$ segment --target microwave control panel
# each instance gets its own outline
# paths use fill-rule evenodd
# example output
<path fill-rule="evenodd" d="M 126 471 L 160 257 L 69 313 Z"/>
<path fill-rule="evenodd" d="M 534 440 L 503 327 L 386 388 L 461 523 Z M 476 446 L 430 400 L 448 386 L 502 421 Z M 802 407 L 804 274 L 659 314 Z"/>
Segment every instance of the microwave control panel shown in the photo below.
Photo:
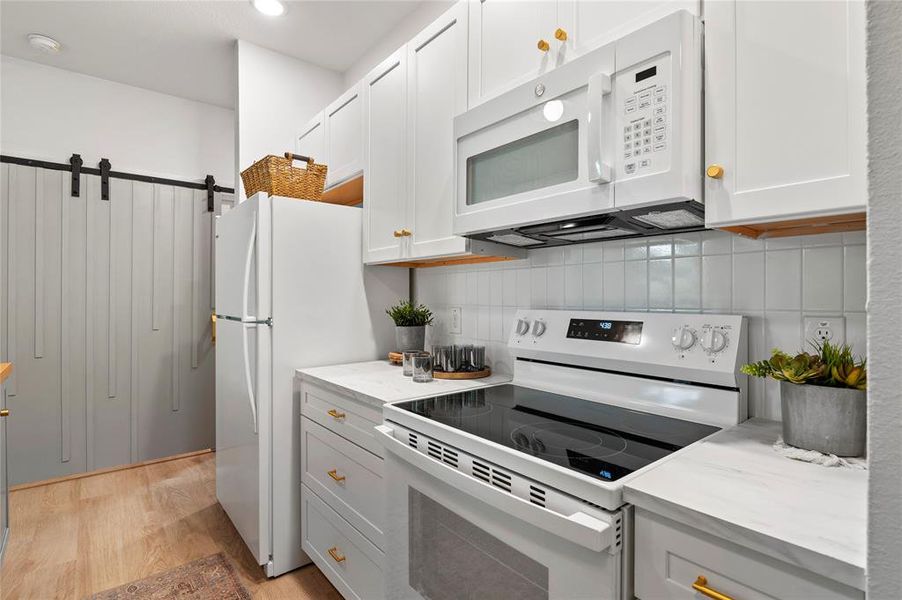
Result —
<path fill-rule="evenodd" d="M 615 78 L 615 100 L 618 117 L 615 121 L 621 124 L 615 131 L 620 140 L 619 147 L 616 178 L 622 180 L 669 170 L 673 145 L 671 121 L 672 117 L 671 55 L 669 52 L 623 70 L 618 69 Z"/>

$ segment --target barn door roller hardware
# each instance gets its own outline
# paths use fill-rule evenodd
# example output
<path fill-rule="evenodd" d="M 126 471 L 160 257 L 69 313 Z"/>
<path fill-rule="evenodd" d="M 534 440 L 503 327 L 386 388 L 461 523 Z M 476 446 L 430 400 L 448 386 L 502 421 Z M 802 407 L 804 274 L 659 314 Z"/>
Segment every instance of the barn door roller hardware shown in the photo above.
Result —
<path fill-rule="evenodd" d="M 109 201 L 109 182 L 111 166 L 110 162 L 107 158 L 102 158 L 99 164 L 101 180 L 101 200 Z"/>
<path fill-rule="evenodd" d="M 216 188 L 214 176 L 208 174 L 205 178 L 205 182 L 207 194 L 207 208 L 208 212 L 215 212 L 214 192 Z"/>
<path fill-rule="evenodd" d="M 83 162 L 79 154 L 74 154 L 70 157 L 71 173 L 71 197 L 80 197 L 80 173 Z"/>

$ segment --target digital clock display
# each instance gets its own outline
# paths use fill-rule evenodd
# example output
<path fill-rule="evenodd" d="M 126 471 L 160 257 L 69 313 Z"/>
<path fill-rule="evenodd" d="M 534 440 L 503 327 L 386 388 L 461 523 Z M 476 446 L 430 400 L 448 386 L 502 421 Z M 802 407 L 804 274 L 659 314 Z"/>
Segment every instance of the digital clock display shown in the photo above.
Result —
<path fill-rule="evenodd" d="M 641 341 L 643 322 L 637 321 L 571 319 L 568 327 L 567 338 L 624 343 L 638 345 Z"/>

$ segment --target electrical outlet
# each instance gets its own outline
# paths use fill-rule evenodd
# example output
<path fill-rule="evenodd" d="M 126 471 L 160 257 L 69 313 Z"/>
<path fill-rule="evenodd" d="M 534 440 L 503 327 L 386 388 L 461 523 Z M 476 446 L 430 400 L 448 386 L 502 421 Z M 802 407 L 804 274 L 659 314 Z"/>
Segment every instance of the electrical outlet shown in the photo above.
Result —
<path fill-rule="evenodd" d="M 461 320 L 462 318 L 461 307 L 450 307 L 450 313 L 449 334 L 462 334 L 462 327 Z"/>
<path fill-rule="evenodd" d="M 829 340 L 832 344 L 843 344 L 845 341 L 845 317 L 820 317 L 805 317 L 804 321 L 805 327 L 805 338 L 806 346 L 809 341 L 820 342 Z"/>

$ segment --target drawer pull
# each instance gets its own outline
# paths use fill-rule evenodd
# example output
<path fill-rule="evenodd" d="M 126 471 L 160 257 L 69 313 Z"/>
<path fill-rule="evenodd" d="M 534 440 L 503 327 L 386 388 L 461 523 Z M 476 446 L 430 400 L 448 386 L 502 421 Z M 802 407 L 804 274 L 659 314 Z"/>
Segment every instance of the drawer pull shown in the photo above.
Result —
<path fill-rule="evenodd" d="M 341 482 L 345 480 L 347 478 L 344 476 L 339 476 L 337 473 L 337 469 L 333 469 L 333 470 L 327 472 L 327 473 L 333 480 L 337 482 Z"/>
<path fill-rule="evenodd" d="M 335 419 L 338 420 L 344 419 L 346 416 L 346 414 L 338 411 L 335 409 L 330 409 L 328 412 L 329 415 Z"/>
<path fill-rule="evenodd" d="M 734 600 L 731 597 L 721 593 L 709 587 L 707 578 L 705 576 L 699 575 L 696 580 L 692 585 L 692 588 L 704 596 L 713 600 Z"/>
<path fill-rule="evenodd" d="M 346 560 L 346 556 L 340 553 L 337 547 L 333 547 L 327 550 L 329 554 L 336 562 L 340 563 Z"/>

